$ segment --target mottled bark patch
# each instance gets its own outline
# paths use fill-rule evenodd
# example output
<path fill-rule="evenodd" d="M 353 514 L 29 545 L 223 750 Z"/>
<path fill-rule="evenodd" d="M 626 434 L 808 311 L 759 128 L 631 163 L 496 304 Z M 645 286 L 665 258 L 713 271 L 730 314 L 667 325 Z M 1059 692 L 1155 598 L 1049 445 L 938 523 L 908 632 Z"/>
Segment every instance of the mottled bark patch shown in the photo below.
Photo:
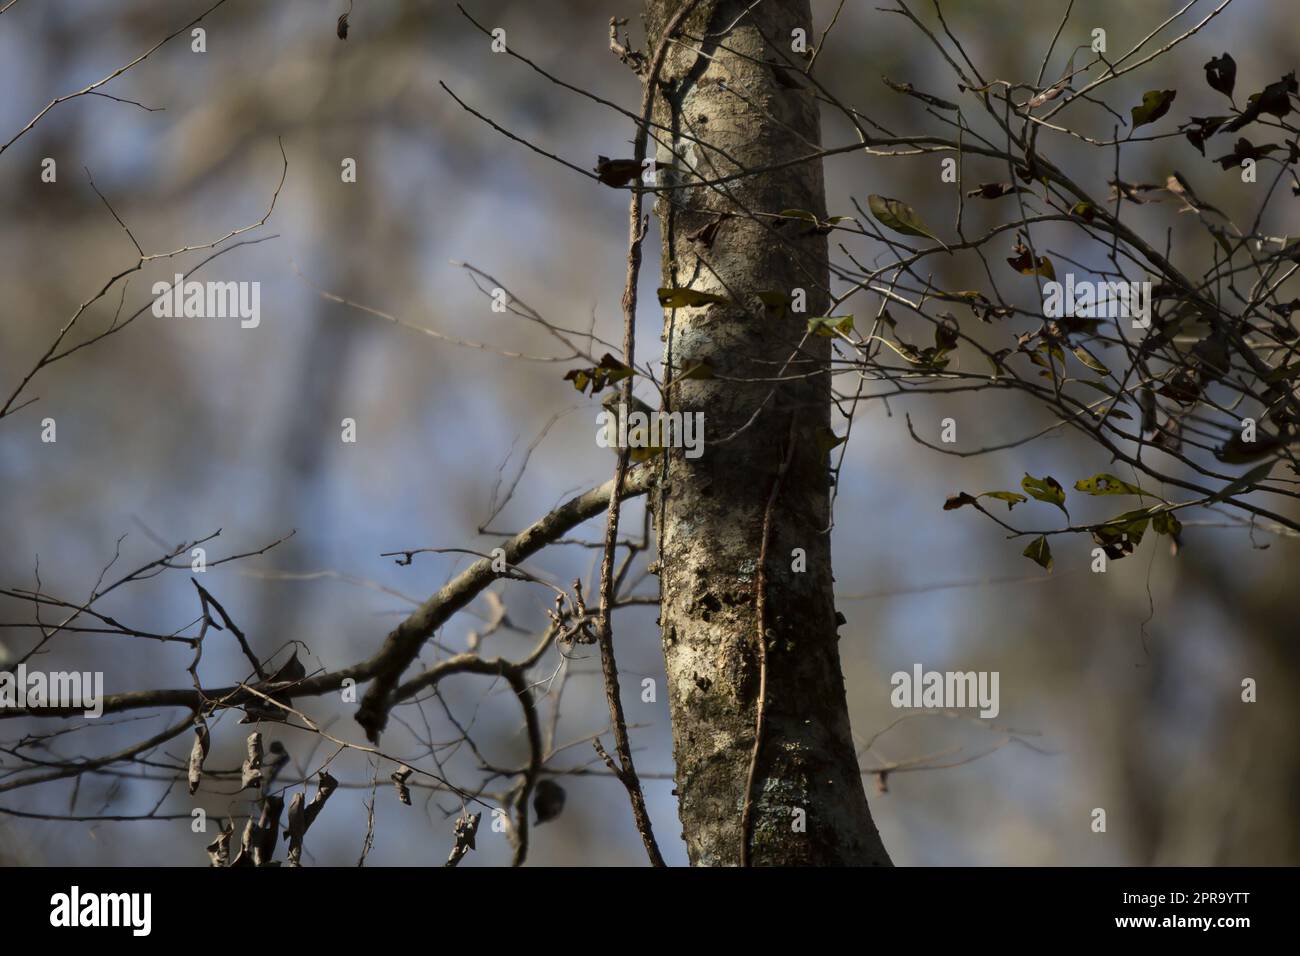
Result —
<path fill-rule="evenodd" d="M 826 238 L 803 230 L 773 230 L 772 220 L 748 215 L 798 208 L 826 217 L 821 163 L 804 163 L 732 180 L 716 188 L 690 184 L 807 155 L 821 138 L 817 106 L 805 85 L 783 83 L 768 62 L 778 58 L 763 39 L 787 43 L 795 26 L 813 35 L 807 0 L 773 0 L 755 5 L 737 0 L 707 0 L 685 21 L 684 37 L 705 38 L 705 58 L 692 53 L 695 39 L 673 45 L 654 118 L 670 128 L 677 169 L 664 175 L 687 188 L 661 195 L 655 209 L 663 226 L 663 283 L 726 296 L 728 304 L 665 312 L 665 355 L 674 369 L 707 360 L 717 377 L 682 381 L 671 390 L 673 410 L 705 412 L 705 453 L 698 460 L 671 453 L 660 492 L 652 495 L 660 537 L 663 641 L 674 735 L 679 812 L 691 862 L 702 865 L 736 865 L 741 859 L 741 816 L 754 733 L 759 680 L 758 626 L 755 597 L 764 513 L 795 415 L 795 449 L 774 511 L 767 569 L 767 723 L 754 791 L 753 862 L 760 864 L 885 864 L 889 861 L 871 820 L 852 742 L 838 653 L 830 558 L 828 470 L 813 435 L 830 423 L 829 378 L 820 374 L 779 386 L 722 379 L 771 377 L 799 346 L 808 318 L 826 313 L 829 281 Z M 765 307 L 761 293 L 805 289 L 807 313 L 783 315 Z M 655 36 L 679 6 L 677 0 L 647 0 L 648 22 Z M 830 352 L 825 338 L 804 346 L 800 371 L 826 366 Z M 806 571 L 792 572 L 790 554 L 796 546 L 806 551 Z M 688 239 L 727 212 L 706 243 Z"/>

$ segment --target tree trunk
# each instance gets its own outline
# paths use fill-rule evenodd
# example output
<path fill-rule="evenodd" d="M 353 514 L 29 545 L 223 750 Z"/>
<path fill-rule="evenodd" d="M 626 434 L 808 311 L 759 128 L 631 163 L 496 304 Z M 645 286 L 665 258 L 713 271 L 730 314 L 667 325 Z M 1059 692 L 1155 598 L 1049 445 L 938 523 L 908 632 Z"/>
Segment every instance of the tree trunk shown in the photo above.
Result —
<path fill-rule="evenodd" d="M 685 412 L 704 411 L 705 454 L 692 460 L 675 448 L 652 500 L 659 536 L 663 639 L 673 731 L 679 812 L 690 859 L 694 865 L 739 865 L 759 697 L 766 703 L 753 787 L 751 861 L 758 865 L 890 864 L 870 817 L 851 734 L 838 651 L 829 536 L 830 474 L 825 442 L 830 423 L 829 339 L 805 336 L 808 318 L 825 314 L 828 304 L 827 240 L 805 222 L 773 220 L 770 215 L 793 207 L 826 217 L 821 162 L 806 162 L 731 180 L 715 187 L 691 184 L 808 155 L 821 143 L 817 103 L 801 71 L 807 60 L 790 49 L 795 27 L 813 35 L 808 0 L 706 0 L 686 19 L 662 71 L 654 119 L 674 131 L 652 130 L 661 163 L 675 156 L 675 170 L 661 172 L 659 184 L 687 186 L 659 193 L 656 209 L 663 230 L 663 285 L 697 289 L 727 297 L 728 304 L 665 311 L 664 339 L 669 375 L 708 361 L 715 377 L 681 379 L 668 388 L 666 406 Z M 682 0 L 647 0 L 647 23 L 651 48 Z M 759 293 L 776 292 L 797 301 L 797 289 L 807 297 L 804 312 L 765 305 Z M 760 695 L 764 652 L 758 645 L 760 612 L 766 628 L 766 692 Z M 726 212 L 711 241 L 690 236 Z M 776 389 L 770 380 L 783 373 L 803 376 Z M 769 62 L 795 64 L 779 76 Z M 763 530 L 771 498 L 770 533 Z"/>

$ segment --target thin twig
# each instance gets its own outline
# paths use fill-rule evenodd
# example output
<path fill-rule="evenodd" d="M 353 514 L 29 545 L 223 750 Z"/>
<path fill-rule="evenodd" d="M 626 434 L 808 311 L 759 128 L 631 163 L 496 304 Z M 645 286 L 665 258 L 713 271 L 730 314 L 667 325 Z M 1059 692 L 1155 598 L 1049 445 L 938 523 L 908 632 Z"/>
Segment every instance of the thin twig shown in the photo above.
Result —
<path fill-rule="evenodd" d="M 766 567 L 775 506 L 795 449 L 797 414 L 791 411 L 789 433 L 784 457 L 776 475 L 765 507 L 755 585 L 756 647 L 759 666 L 759 685 L 755 709 L 755 723 L 754 740 L 745 785 L 745 800 L 741 817 L 741 867 L 751 867 L 751 841 L 753 822 L 753 793 L 757 775 L 757 768 L 766 727 L 767 664 L 766 589 L 767 578 Z"/>

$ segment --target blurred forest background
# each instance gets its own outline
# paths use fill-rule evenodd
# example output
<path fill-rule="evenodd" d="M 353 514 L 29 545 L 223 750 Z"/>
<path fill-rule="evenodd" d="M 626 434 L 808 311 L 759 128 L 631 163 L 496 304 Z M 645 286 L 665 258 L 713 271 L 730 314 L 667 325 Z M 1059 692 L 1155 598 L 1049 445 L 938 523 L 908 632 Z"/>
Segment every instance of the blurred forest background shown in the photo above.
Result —
<path fill-rule="evenodd" d="M 582 166 L 627 153 L 633 127 L 617 114 L 554 86 L 503 55 L 445 0 L 359 0 L 346 43 L 334 34 L 347 0 L 232 1 L 208 18 L 205 55 L 180 36 L 104 90 L 162 111 L 86 96 L 58 107 L 0 158 L 0 391 L 9 392 L 76 308 L 136 254 L 87 182 L 84 166 L 149 252 L 213 240 L 262 216 L 281 173 L 280 137 L 290 166 L 265 242 L 222 256 L 200 278 L 262 282 L 262 324 L 142 317 L 126 330 L 46 370 L 31 386 L 40 401 L 0 423 L 0 584 L 43 588 L 68 597 L 87 594 L 122 534 L 123 570 L 158 557 L 160 548 L 222 529 L 209 560 L 298 533 L 265 556 L 212 569 L 203 580 L 263 653 L 297 638 L 312 647 L 307 668 L 343 666 L 371 653 L 398 617 L 465 565 L 463 555 L 423 555 L 404 568 L 380 552 L 419 547 L 494 548 L 500 536 L 479 536 L 501 468 L 508 484 L 532 439 L 560 412 L 494 530 L 518 530 L 567 495 L 608 479 L 614 457 L 594 444 L 596 401 L 576 394 L 561 363 L 525 362 L 455 346 L 320 297 L 313 286 L 445 334 L 542 355 L 553 345 L 539 328 L 497 313 L 452 259 L 483 268 L 550 319 L 619 339 L 628 198 L 509 141 L 457 106 L 438 82 L 515 133 Z M 863 405 L 839 485 L 834 546 L 848 700 L 864 766 L 919 756 L 929 769 L 866 780 L 874 819 L 896 864 L 1300 864 L 1300 588 L 1295 587 L 1297 543 L 1203 514 L 1188 522 L 1179 554 L 1154 535 L 1105 574 L 1089 573 L 1091 542 L 1061 539 L 1048 576 L 981 515 L 940 510 L 949 493 L 1015 487 L 1024 471 L 1070 481 L 1109 469 L 1102 451 L 1061 430 L 1019 449 L 969 459 L 938 455 L 909 438 L 903 411 L 928 435 L 953 414 L 962 449 L 1009 442 L 1051 422 L 1013 393 Z M 7 140 L 48 102 L 119 67 L 205 8 L 193 0 L 21 0 L 0 16 L 0 140 Z M 1125 114 L 1145 89 L 1178 88 L 1177 117 L 1215 112 L 1201 66 L 1226 49 L 1240 64 L 1238 91 L 1255 90 L 1300 65 L 1294 6 L 1285 0 L 1240 0 L 1169 56 L 1106 87 L 1107 101 Z M 476 20 L 506 29 L 510 46 L 572 83 L 636 110 L 640 83 L 607 49 L 609 16 L 629 17 L 634 41 L 644 48 L 636 0 L 467 0 Z M 880 83 L 881 74 L 956 99 L 946 68 L 916 30 L 866 0 L 849 0 L 815 69 L 831 90 L 892 128 L 915 131 L 934 121 Z M 0 863 L 205 864 L 205 835 L 187 822 L 40 823 L 0 815 Z M 654 609 L 621 610 L 616 634 L 629 722 L 655 828 L 669 863 L 685 863 L 671 781 L 671 741 Z M 623 789 L 607 775 L 563 776 L 569 800 L 561 817 L 534 830 L 530 863 L 644 864 Z M 1064 3 L 947 2 L 947 21 L 986 75 L 1032 83 Z M 1001 672 L 999 727 L 1037 733 L 1032 750 L 973 720 L 931 716 L 895 724 L 888 677 L 919 662 L 929 669 Z M 938 188 L 938 159 L 881 160 L 848 153 L 827 161 L 828 212 L 846 214 L 870 192 L 907 198 L 929 222 L 951 222 L 956 191 Z M 41 667 L 104 670 L 106 691 L 188 686 L 187 648 L 64 634 Z M 370 864 L 432 865 L 445 860 L 458 800 L 418 790 L 412 808 L 399 803 L 381 770 Z M 126 773 L 6 793 L 4 807 L 58 813 L 148 813 L 167 786 Z M 441 696 L 497 766 L 517 766 L 526 749 L 507 686 L 463 676 L 444 684 Z M 307 840 L 308 863 L 353 865 L 362 851 L 372 771 L 363 755 L 345 754 L 332 771 L 351 785 L 334 796 Z M 1181 135 L 1126 152 L 1126 180 L 1159 181 L 1178 168 L 1207 200 L 1250 221 L 1259 196 L 1203 160 Z M 1047 73 L 1059 76 L 1070 49 L 1103 26 L 1111 51 L 1128 49 L 1181 3 L 1092 0 L 1075 17 Z M 105 607 L 137 626 L 174 630 L 199 613 L 185 571 L 116 594 Z M 582 647 L 567 682 L 557 741 L 579 740 L 608 728 L 595 650 Z M 1046 151 L 1094 194 L 1105 195 L 1111 159 L 1044 137 Z M 145 734 L 135 713 L 50 744 L 62 755 Z M 594 550 L 554 547 L 529 565 L 561 582 L 594 576 Z M 545 592 L 510 584 L 495 588 L 522 629 L 544 626 Z M 642 274 L 641 357 L 659 351 L 656 254 Z M 247 665 L 230 641 L 213 643 L 202 663 L 206 683 L 239 681 Z M 237 767 L 245 733 L 229 715 L 214 727 L 210 766 Z M 490 610 L 482 600 L 438 634 L 439 647 L 459 651 Z M 467 866 L 509 862 L 509 844 L 486 820 Z M 309 704 L 339 735 L 362 740 L 348 707 L 329 696 Z M 129 281 L 128 312 L 177 269 L 166 262 Z M 1264 227 L 1293 235 L 1297 199 L 1282 189 Z M 585 742 L 556 756 L 551 767 L 601 769 Z M 298 762 L 313 748 L 307 735 L 269 727 Z M 825 145 L 851 143 L 853 131 L 823 108 Z M 522 653 L 529 633 L 494 633 L 493 653 Z M 0 666 L 28 647 L 11 631 L 0 631 Z M 86 333 L 112 321 L 116 294 L 87 317 Z M 214 818 L 244 803 L 236 796 L 203 795 Z M 187 814 L 193 801 L 175 787 L 161 811 Z M 1139 221 L 1182 228 L 1167 203 Z M 437 739 L 456 736 L 439 707 L 428 706 Z M 464 748 L 448 758 L 471 781 L 477 759 Z M 979 275 L 943 275 L 945 288 L 978 288 Z M 58 183 L 39 182 L 41 158 L 58 159 Z M 1077 119 L 1108 136 L 1111 121 L 1095 110 Z M 1242 677 L 1258 680 L 1259 703 L 1240 702 Z M 640 680 L 659 680 L 659 702 L 641 703 Z M 813 0 L 818 34 L 838 4 Z M 3 621 L 30 620 L 30 606 L 0 606 Z M 358 183 L 340 183 L 342 158 L 357 159 Z M 58 443 L 41 443 L 39 421 L 57 419 Z M 357 419 L 358 443 L 339 441 L 342 418 Z M 405 732 L 395 720 L 384 749 L 400 753 Z M 1107 833 L 1090 831 L 1092 808 L 1107 809 Z M 190 742 L 182 736 L 163 750 L 183 762 Z M 631 504 L 623 527 L 639 528 L 641 504 Z M 858 296 L 850 307 L 875 312 L 875 296 Z M 996 212 L 968 206 L 968 215 L 991 224 Z M 1006 176 L 969 169 L 971 184 Z"/>

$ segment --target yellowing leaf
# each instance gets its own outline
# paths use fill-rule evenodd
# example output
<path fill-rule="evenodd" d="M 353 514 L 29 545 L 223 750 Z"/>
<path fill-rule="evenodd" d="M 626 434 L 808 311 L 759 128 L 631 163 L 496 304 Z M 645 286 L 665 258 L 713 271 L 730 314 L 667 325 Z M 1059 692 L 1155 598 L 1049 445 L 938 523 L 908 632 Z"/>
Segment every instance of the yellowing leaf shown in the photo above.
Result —
<path fill-rule="evenodd" d="M 942 371 L 950 361 L 947 357 L 947 350 L 932 348 L 920 349 L 904 341 L 895 342 L 883 337 L 875 337 L 875 340 L 884 343 L 907 362 L 925 369 L 935 371 Z"/>
<path fill-rule="evenodd" d="M 827 338 L 834 338 L 838 333 L 846 335 L 854 331 L 854 315 L 850 314 L 843 316 L 830 316 L 809 318 L 807 325 L 808 331 L 817 336 Z"/>
<path fill-rule="evenodd" d="M 1052 476 L 1046 476 L 1040 479 L 1026 474 L 1021 482 L 1021 486 L 1024 491 L 1035 499 L 1055 505 L 1068 516 L 1068 512 L 1065 507 L 1065 493 L 1061 485 Z"/>
<path fill-rule="evenodd" d="M 570 370 L 564 377 L 566 381 L 571 381 L 579 392 L 586 392 L 590 385 L 590 394 L 594 395 L 607 386 L 623 380 L 635 374 L 634 370 L 617 359 L 609 353 L 605 353 L 598 366 Z"/>
<path fill-rule="evenodd" d="M 973 496 L 963 492 L 951 496 L 945 501 L 944 510 L 954 510 L 969 504 L 976 504 L 979 498 L 992 498 L 1006 502 L 1010 511 L 1017 504 L 1022 503 L 1028 500 L 1026 496 L 1010 491 L 989 491 Z"/>
<path fill-rule="evenodd" d="M 1094 496 L 1109 495 L 1143 495 L 1155 498 L 1160 497 L 1151 494 L 1136 486 L 1124 481 L 1113 475 L 1105 473 L 1101 473 L 1090 478 L 1077 481 L 1074 486 L 1075 490 Z"/>
<path fill-rule="evenodd" d="M 1017 504 L 1024 502 L 1029 498 L 1014 492 L 1006 491 L 993 491 L 983 493 L 977 497 L 990 497 L 1007 502 L 1009 511 Z"/>
<path fill-rule="evenodd" d="M 928 238 L 948 248 L 919 217 L 913 208 L 898 200 L 873 194 L 868 197 L 868 205 L 873 216 L 883 225 L 899 234 Z"/>
<path fill-rule="evenodd" d="M 1122 514 L 1096 527 L 1092 532 L 1093 540 L 1101 546 L 1108 559 L 1119 559 L 1132 553 L 1140 543 L 1153 513 L 1153 509 L 1140 509 Z"/>
<path fill-rule="evenodd" d="M 1104 375 L 1109 374 L 1109 369 L 1089 352 L 1081 346 L 1077 346 L 1072 349 L 1073 354 L 1078 358 L 1080 362 L 1090 369 Z"/>
<path fill-rule="evenodd" d="M 1007 259 L 1008 264 L 1024 275 L 1038 275 L 1054 281 L 1056 277 L 1053 265 L 1046 256 L 1038 257 L 1037 269 L 1034 268 L 1032 255 L 1029 249 L 1018 244 L 1014 250 L 1018 255 Z"/>

